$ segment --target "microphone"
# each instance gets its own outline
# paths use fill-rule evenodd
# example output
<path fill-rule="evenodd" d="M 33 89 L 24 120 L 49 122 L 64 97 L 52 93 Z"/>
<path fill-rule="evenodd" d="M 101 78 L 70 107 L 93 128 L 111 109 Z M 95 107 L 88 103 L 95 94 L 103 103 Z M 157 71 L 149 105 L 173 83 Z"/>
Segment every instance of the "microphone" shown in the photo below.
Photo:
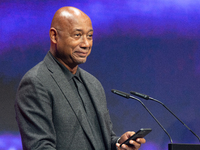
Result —
<path fill-rule="evenodd" d="M 130 94 L 117 90 L 113 89 L 111 91 L 116 94 L 126 98 L 128 98 L 126 99 L 130 98 Z"/>
<path fill-rule="evenodd" d="M 128 99 L 131 98 L 138 101 L 139 102 L 143 105 L 143 106 L 153 118 L 164 131 L 166 133 L 170 140 L 171 144 L 173 143 L 172 139 L 168 132 L 166 130 L 161 124 L 150 111 L 144 104 L 142 101 L 135 97 L 130 95 L 130 94 L 117 90 L 113 89 L 111 91 L 115 94 L 119 95 Z"/>
<path fill-rule="evenodd" d="M 133 91 L 130 92 L 130 93 L 139 97 L 143 98 L 147 100 L 151 100 L 156 102 L 162 105 L 176 118 L 188 129 L 191 133 L 197 137 L 199 141 L 200 141 L 200 140 L 199 136 L 192 131 L 188 126 L 175 115 L 165 104 L 160 101 L 149 96 L 144 94 Z"/>

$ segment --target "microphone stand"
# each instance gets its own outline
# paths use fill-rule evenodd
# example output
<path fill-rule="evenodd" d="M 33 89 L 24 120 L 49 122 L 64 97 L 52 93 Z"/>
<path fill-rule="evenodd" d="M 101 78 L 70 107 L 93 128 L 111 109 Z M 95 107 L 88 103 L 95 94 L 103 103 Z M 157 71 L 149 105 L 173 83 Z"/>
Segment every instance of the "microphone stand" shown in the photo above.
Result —
<path fill-rule="evenodd" d="M 162 105 L 175 117 L 190 131 L 197 137 L 199 141 L 200 141 L 200 140 L 199 136 L 192 131 L 189 127 L 174 114 L 168 107 L 161 102 L 160 101 L 148 96 L 149 95 L 142 94 L 137 92 L 131 91 L 130 93 L 140 97 L 147 100 L 151 100 L 156 102 Z M 172 143 L 168 144 L 168 150 L 200 150 L 200 144 L 185 144 Z"/>
<path fill-rule="evenodd" d="M 129 97 L 140 102 L 142 105 L 149 113 L 159 125 L 164 131 L 168 136 L 172 145 L 173 142 L 172 139 L 168 132 L 166 130 L 161 124 L 154 116 L 150 111 L 144 104 L 142 101 L 135 97 L 131 96 Z"/>
<path fill-rule="evenodd" d="M 142 101 L 137 98 L 132 96 L 129 94 L 118 90 L 112 89 L 111 91 L 116 94 L 126 98 L 128 99 L 131 98 L 135 100 L 136 100 L 142 104 L 142 105 L 154 119 L 158 124 L 164 131 L 168 136 L 172 145 L 173 142 L 172 139 L 169 134 L 166 130 L 161 124 L 150 111 L 144 104 Z"/>
<path fill-rule="evenodd" d="M 159 103 L 165 107 L 170 113 L 182 123 L 185 127 L 197 137 L 199 141 L 200 141 L 200 140 L 199 136 L 192 131 L 188 126 L 175 115 L 166 105 L 165 106 L 163 102 L 162 104 L 162 102 L 155 99 L 151 97 L 149 97 L 149 100 L 151 100 Z"/>

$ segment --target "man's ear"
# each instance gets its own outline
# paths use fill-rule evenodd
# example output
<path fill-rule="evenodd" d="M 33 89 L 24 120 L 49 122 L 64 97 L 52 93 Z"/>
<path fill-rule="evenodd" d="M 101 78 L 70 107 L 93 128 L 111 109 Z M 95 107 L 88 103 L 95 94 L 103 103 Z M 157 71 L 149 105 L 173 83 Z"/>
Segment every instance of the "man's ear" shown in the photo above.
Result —
<path fill-rule="evenodd" d="M 51 27 L 49 33 L 50 39 L 52 43 L 56 44 L 57 42 L 58 37 L 58 33 L 56 29 L 53 27 Z"/>

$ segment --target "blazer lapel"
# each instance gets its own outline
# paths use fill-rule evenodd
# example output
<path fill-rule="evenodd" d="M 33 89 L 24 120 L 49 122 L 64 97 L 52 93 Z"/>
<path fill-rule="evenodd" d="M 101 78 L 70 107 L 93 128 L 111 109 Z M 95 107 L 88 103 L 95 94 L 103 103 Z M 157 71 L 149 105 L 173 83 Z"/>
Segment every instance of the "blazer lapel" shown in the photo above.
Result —
<path fill-rule="evenodd" d="M 90 140 L 95 150 L 95 141 L 93 141 L 93 135 L 88 121 L 87 118 L 85 111 L 84 112 L 83 107 L 79 107 L 82 105 L 80 101 L 77 96 L 78 95 L 75 95 L 73 90 L 69 84 L 69 83 L 64 75 L 64 74 L 58 66 L 57 62 L 52 58 L 51 54 L 47 54 L 47 55 L 44 60 L 46 63 L 48 69 L 50 70 L 52 77 L 55 81 L 67 100 L 71 106 L 72 109 L 76 115 L 76 116 L 83 128 L 86 134 Z"/>
<path fill-rule="evenodd" d="M 110 131 L 110 126 L 108 122 L 105 120 L 110 120 L 108 111 L 107 106 L 105 108 L 106 102 L 106 100 L 105 95 L 103 90 L 102 93 L 99 92 L 102 87 L 98 84 L 100 83 L 97 84 L 96 80 L 97 79 L 93 80 L 89 77 L 86 74 L 85 76 L 85 71 L 80 68 L 80 72 L 83 82 L 84 82 L 87 89 L 90 95 L 94 105 L 98 118 L 101 127 L 102 135 L 103 133 L 103 138 L 106 148 L 106 149 L 110 149 L 110 133 L 107 131 Z"/>

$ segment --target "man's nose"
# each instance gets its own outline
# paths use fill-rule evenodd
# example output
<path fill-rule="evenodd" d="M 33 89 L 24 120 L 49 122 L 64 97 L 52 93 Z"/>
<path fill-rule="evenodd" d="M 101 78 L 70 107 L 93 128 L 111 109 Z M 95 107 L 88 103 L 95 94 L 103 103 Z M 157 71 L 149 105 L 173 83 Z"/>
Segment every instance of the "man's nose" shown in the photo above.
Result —
<path fill-rule="evenodd" d="M 85 36 L 83 36 L 82 39 L 80 47 L 83 48 L 89 48 L 90 46 L 90 40 Z"/>

